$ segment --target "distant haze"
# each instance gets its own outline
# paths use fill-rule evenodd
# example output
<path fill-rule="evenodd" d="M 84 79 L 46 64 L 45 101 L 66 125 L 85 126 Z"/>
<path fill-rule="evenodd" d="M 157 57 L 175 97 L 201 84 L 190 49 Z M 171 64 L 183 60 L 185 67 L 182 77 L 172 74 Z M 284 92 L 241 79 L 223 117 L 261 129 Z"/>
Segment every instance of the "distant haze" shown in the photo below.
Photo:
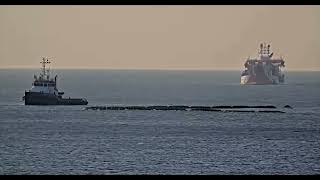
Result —
<path fill-rule="evenodd" d="M 189 6 L 185 5 L 173 6 L 124 6 L 87 6 L 83 5 L 57 6 L 8 6 L 2 5 L 0 9 L 0 68 L 29 67 L 39 68 L 42 57 L 47 57 L 52 60 L 52 68 L 89 68 L 112 69 L 235 69 L 242 70 L 244 62 L 248 56 L 253 57 L 257 55 L 258 46 L 260 42 L 270 43 L 275 56 L 282 56 L 286 62 L 287 69 L 320 70 L 320 6 L 233 6 L 229 5 L 225 6 Z"/>

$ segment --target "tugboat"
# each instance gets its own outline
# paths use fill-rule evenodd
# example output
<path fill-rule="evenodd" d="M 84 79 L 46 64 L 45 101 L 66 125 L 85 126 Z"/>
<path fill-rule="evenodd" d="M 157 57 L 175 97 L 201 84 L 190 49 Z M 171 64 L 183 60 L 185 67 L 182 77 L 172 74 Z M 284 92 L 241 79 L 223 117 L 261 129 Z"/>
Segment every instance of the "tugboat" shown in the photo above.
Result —
<path fill-rule="evenodd" d="M 57 88 L 57 74 L 54 78 L 50 78 L 50 69 L 46 69 L 46 64 L 50 64 L 50 60 L 43 58 L 41 63 L 42 65 L 42 72 L 38 77 L 34 74 L 34 80 L 32 84 L 32 88 L 30 90 L 26 91 L 25 92 L 25 96 L 23 96 L 23 99 L 25 103 L 25 105 L 87 105 L 88 103 L 89 102 L 85 99 L 79 98 L 62 98 L 63 93 L 65 92 L 59 92 Z"/>
<path fill-rule="evenodd" d="M 258 84 L 262 85 L 267 84 L 277 84 L 284 83 L 284 75 L 282 72 L 282 68 L 285 67 L 284 62 L 284 61 L 281 56 L 279 59 L 272 59 L 273 53 L 270 53 L 270 44 L 266 45 L 266 43 L 260 43 L 260 48 L 258 52 L 259 56 L 257 58 L 253 59 L 248 58 L 245 63 L 244 65 L 246 69 L 242 72 L 240 82 L 242 84 Z"/>

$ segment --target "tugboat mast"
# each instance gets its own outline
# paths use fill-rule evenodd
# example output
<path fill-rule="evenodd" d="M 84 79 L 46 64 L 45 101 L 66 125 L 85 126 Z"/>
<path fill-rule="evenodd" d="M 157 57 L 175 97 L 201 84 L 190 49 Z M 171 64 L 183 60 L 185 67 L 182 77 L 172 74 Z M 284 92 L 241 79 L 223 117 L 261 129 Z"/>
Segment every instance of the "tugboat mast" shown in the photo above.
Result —
<path fill-rule="evenodd" d="M 261 43 L 260 46 L 260 50 L 259 48 L 258 54 L 260 54 L 260 56 L 266 55 L 270 56 L 270 44 L 267 45 L 266 43 Z"/>
<path fill-rule="evenodd" d="M 46 60 L 43 56 L 42 62 L 40 62 L 42 65 L 42 71 L 41 78 L 42 76 L 43 80 L 46 75 L 46 71 L 45 66 L 46 64 L 50 64 L 51 63 L 47 58 Z"/>

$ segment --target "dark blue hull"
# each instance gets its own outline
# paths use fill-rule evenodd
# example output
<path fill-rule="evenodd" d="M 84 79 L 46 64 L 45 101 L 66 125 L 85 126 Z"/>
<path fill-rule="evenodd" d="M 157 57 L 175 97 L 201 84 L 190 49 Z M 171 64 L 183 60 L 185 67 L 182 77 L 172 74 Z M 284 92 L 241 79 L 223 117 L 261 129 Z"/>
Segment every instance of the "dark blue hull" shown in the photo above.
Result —
<path fill-rule="evenodd" d="M 62 97 L 57 95 L 44 93 L 34 92 L 25 92 L 24 101 L 25 101 L 25 105 L 86 105 L 88 104 L 87 100 L 78 98 L 62 98 Z"/>

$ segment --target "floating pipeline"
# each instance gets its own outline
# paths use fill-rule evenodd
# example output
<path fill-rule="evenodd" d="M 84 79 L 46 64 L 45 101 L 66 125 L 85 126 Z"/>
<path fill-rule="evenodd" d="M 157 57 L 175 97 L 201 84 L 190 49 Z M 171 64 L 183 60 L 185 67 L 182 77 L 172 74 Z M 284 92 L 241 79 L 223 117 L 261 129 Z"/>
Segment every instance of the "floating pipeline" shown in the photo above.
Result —
<path fill-rule="evenodd" d="M 264 113 L 286 113 L 283 111 L 276 111 L 278 110 L 274 111 L 264 110 L 266 111 L 259 111 L 257 112 Z"/>
<path fill-rule="evenodd" d="M 293 109 L 290 105 L 285 105 L 284 108 L 286 108 Z"/>
<path fill-rule="evenodd" d="M 275 110 L 260 110 L 256 111 L 252 109 L 276 109 L 276 107 L 271 105 L 265 106 L 185 106 L 173 105 L 171 106 L 93 106 L 84 108 L 84 110 L 151 110 L 172 111 L 201 111 L 222 112 L 247 112 L 276 113 L 284 113 L 286 112 Z M 238 109 L 243 109 L 245 108 L 250 109 L 252 110 L 240 110 Z"/>

